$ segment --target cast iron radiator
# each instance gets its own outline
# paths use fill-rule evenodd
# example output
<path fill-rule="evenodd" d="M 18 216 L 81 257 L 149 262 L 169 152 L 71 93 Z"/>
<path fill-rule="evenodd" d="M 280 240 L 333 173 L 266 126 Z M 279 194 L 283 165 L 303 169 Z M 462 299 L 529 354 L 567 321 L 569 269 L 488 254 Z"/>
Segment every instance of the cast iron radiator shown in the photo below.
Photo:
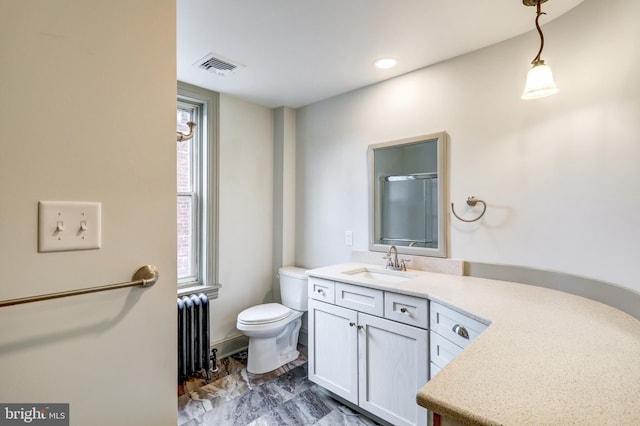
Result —
<path fill-rule="evenodd" d="M 207 381 L 211 379 L 211 369 L 209 363 L 212 359 L 214 371 L 216 367 L 216 349 L 211 350 L 213 355 L 209 356 L 210 339 L 209 330 L 210 319 L 209 314 L 209 299 L 201 293 L 197 295 L 185 296 L 177 299 L 178 333 L 178 383 L 183 382 L 194 374 L 199 373 L 204 369 Z"/>

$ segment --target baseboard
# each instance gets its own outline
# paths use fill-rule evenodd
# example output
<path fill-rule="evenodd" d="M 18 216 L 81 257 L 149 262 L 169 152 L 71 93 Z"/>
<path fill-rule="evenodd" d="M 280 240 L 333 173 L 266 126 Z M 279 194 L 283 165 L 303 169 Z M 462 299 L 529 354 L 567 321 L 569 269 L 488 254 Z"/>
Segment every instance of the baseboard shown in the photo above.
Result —
<path fill-rule="evenodd" d="M 217 349 L 217 359 L 223 358 L 241 351 L 247 349 L 249 340 L 248 337 L 242 334 L 237 334 L 211 343 L 210 348 L 213 349 Z"/>
<path fill-rule="evenodd" d="M 248 348 L 248 337 L 242 334 L 237 334 L 211 343 L 210 349 L 217 349 L 217 358 L 220 359 L 244 350 Z M 299 333 L 299 337 L 298 342 L 304 346 L 308 346 L 308 331 L 302 328 Z"/>
<path fill-rule="evenodd" d="M 394 426 L 394 425 L 384 420 L 361 408 L 357 405 L 352 403 L 328 390 L 319 386 L 318 387 L 319 391 L 324 393 L 328 395 L 332 398 L 344 405 L 372 420 L 379 424 L 383 426 Z"/>

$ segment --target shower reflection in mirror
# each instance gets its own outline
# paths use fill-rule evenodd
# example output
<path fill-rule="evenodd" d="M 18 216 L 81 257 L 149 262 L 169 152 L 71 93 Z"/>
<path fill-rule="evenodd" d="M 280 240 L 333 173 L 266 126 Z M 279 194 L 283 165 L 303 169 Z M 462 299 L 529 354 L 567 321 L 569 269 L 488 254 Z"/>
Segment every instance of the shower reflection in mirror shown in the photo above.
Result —
<path fill-rule="evenodd" d="M 433 256 L 446 257 L 446 223 L 444 209 L 446 203 L 445 182 L 446 178 L 445 167 L 445 132 L 369 146 L 370 188 L 370 251 L 386 251 L 390 245 L 396 245 L 400 253 Z"/>

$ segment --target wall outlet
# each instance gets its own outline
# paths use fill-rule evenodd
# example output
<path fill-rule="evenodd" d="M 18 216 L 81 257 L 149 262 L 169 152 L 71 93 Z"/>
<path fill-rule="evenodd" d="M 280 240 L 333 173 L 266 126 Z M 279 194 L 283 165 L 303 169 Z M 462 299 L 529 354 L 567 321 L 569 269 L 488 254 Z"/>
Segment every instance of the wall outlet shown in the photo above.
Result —
<path fill-rule="evenodd" d="M 38 251 L 43 252 L 97 249 L 101 247 L 101 203 L 95 202 L 74 202 L 40 201 L 38 209 Z"/>
<path fill-rule="evenodd" d="M 354 245 L 353 244 L 353 232 L 350 230 L 346 230 L 345 233 L 345 245 L 350 246 Z"/>

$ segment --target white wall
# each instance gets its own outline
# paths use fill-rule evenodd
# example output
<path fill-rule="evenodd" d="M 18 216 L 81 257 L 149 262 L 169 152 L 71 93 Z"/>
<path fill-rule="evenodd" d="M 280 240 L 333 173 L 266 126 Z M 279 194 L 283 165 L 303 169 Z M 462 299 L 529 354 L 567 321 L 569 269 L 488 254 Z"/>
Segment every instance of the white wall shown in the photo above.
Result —
<path fill-rule="evenodd" d="M 220 151 L 219 226 L 219 281 L 223 286 L 219 291 L 219 299 L 212 301 L 212 320 L 211 339 L 213 344 L 241 335 L 235 328 L 237 314 L 245 308 L 258 304 L 271 301 L 272 296 L 273 208 L 273 114 L 271 109 L 221 94 L 220 99 L 220 131 L 219 135 Z"/>
<path fill-rule="evenodd" d="M 482 262 L 519 265 L 570 273 L 607 281 L 640 290 L 635 271 L 640 233 L 637 217 L 640 206 L 640 142 L 640 79 L 636 78 L 640 63 L 640 3 L 629 0 L 588 1 L 544 27 L 546 44 L 542 57 L 553 68 L 560 94 L 535 101 L 520 100 L 529 63 L 540 45 L 535 31 L 491 47 L 378 84 L 305 107 L 297 112 L 297 263 L 313 267 L 350 260 L 351 248 L 344 245 L 344 230 L 354 230 L 354 250 L 367 250 L 367 192 L 366 145 L 445 130 L 449 133 L 450 198 L 462 214 L 469 214 L 463 203 L 469 194 L 488 201 L 487 216 L 479 223 L 467 224 L 451 219 L 450 257 Z"/>
<path fill-rule="evenodd" d="M 0 401 L 25 403 L 52 402 L 70 403 L 71 425 L 176 425 L 176 361 L 175 278 L 176 274 L 175 215 L 175 1 L 167 0 L 89 2 L 34 0 L 28 2 L 0 1 L 0 95 L 0 126 L 3 136 L 0 146 L 0 300 L 127 281 L 140 265 L 154 263 L 160 271 L 160 281 L 150 289 L 126 289 L 4 308 L 0 312 Z M 101 201 L 102 205 L 102 249 L 92 251 L 37 253 L 37 204 L 39 200 Z"/>

